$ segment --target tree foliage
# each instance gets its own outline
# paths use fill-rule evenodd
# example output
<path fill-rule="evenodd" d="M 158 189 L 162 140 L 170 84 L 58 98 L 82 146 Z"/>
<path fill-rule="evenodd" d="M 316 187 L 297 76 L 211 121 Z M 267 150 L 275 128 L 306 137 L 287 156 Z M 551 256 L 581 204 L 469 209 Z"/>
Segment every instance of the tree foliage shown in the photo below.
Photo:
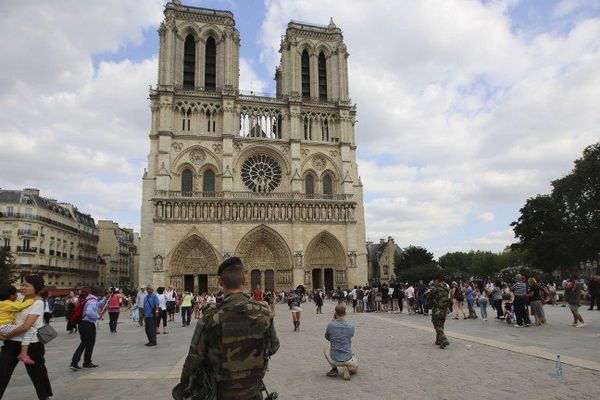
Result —
<path fill-rule="evenodd" d="M 395 262 L 394 269 L 396 280 L 399 282 L 408 282 L 412 283 L 421 279 L 428 280 L 436 274 L 438 270 L 437 264 L 435 263 L 433 253 L 423 247 L 411 245 L 404 249 L 404 250 L 400 256 L 395 257 Z"/>
<path fill-rule="evenodd" d="M 597 259 L 600 252 L 600 142 L 585 148 L 582 158 L 575 161 L 575 165 L 571 173 L 552 182 L 552 192 L 548 195 L 541 195 L 528 199 L 520 212 L 520 217 L 512 224 L 516 237 L 520 240 L 511 248 L 522 251 L 526 265 L 548 272 L 558 269 L 565 271 L 575 269 L 580 261 Z"/>
<path fill-rule="evenodd" d="M 12 255 L 8 249 L 4 247 L 0 247 L 0 284 L 4 285 L 14 283 L 17 279 L 15 272 L 16 267 L 13 262 L 14 262 Z"/>

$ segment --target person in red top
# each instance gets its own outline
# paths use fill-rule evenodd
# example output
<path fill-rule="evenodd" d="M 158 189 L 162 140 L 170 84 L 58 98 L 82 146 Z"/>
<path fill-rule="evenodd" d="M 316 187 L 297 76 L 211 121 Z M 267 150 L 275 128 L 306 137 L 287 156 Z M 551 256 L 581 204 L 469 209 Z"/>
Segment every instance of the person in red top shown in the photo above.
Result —
<path fill-rule="evenodd" d="M 253 293 L 253 299 L 256 301 L 263 301 L 263 290 L 261 289 L 260 284 L 257 284 L 257 285 Z"/>

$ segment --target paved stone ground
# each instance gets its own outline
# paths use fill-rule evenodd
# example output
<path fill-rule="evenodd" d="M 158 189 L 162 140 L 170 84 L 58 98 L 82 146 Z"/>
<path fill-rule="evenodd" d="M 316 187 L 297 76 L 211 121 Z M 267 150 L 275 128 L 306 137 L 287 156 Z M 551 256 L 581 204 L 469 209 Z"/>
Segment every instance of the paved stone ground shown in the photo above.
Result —
<path fill-rule="evenodd" d="M 326 302 L 323 315 L 315 315 L 313 304 L 304 305 L 300 333 L 294 333 L 287 306 L 277 306 L 276 326 L 282 345 L 280 351 L 271 359 L 270 370 L 265 380 L 269 389 L 277 391 L 282 399 L 405 399 L 455 399 L 467 396 L 471 398 L 599 399 L 597 384 L 600 374 L 600 356 L 597 347 L 600 337 L 600 312 L 582 311 L 588 327 L 579 329 L 567 326 L 570 320 L 568 308 L 546 307 L 549 326 L 518 329 L 493 321 L 448 321 L 451 344 L 446 350 L 439 350 L 433 343 L 434 338 L 429 319 L 422 316 L 383 314 L 354 314 L 350 312 L 348 318 L 357 326 L 354 348 L 359 360 L 359 372 L 349 383 L 340 378 L 326 378 L 325 373 L 329 370 L 321 351 L 326 344 L 323 334 L 334 304 Z M 94 359 L 101 366 L 97 370 L 72 372 L 68 368 L 70 357 L 78 342 L 78 336 L 63 333 L 47 347 L 47 361 L 56 399 L 87 400 L 170 399 L 170 390 L 177 381 L 193 329 L 183 328 L 178 324 L 171 326 L 169 335 L 158 337 L 159 346 L 149 349 L 142 345 L 146 342 L 143 329 L 123 318 L 117 335 L 109 334 L 106 320 L 101 322 Z M 23 367 L 19 365 L 3 398 L 13 400 L 35 399 L 35 393 Z M 564 375 L 561 379 L 554 378 L 554 358 L 556 353 L 574 362 L 563 365 Z M 62 318 L 52 324 L 58 328 L 63 328 Z M 582 364 L 589 368 L 576 367 Z"/>

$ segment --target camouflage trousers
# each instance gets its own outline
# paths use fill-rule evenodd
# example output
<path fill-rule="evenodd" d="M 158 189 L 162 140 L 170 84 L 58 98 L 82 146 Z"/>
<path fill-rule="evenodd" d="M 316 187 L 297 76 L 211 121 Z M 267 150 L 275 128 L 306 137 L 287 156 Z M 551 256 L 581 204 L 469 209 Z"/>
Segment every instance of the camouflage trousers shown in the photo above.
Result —
<path fill-rule="evenodd" d="M 436 334 L 436 344 L 440 344 L 448 341 L 444 333 L 444 324 L 446 319 L 446 315 L 445 310 L 440 311 L 436 310 L 432 312 L 432 321 Z"/>

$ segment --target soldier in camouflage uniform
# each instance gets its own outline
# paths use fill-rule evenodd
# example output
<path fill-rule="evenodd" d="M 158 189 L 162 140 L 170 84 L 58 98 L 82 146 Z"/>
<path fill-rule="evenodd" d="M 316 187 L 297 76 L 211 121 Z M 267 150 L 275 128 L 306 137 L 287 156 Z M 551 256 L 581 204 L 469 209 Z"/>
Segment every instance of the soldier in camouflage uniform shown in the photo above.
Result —
<path fill-rule="evenodd" d="M 450 344 L 444 333 L 444 325 L 446 318 L 449 299 L 449 289 L 443 280 L 438 277 L 434 281 L 433 287 L 427 292 L 427 301 L 432 309 L 432 321 L 436 334 L 436 343 L 442 350 Z"/>
<path fill-rule="evenodd" d="M 184 365 L 180 383 L 173 389 L 173 397 L 178 400 L 183 399 L 251 400 L 262 399 L 261 384 L 267 369 L 268 358 L 279 349 L 279 342 L 273 324 L 273 318 L 266 303 L 253 300 L 241 289 L 247 283 L 241 259 L 233 257 L 223 262 L 218 269 L 219 283 L 224 289 L 225 296 L 221 305 L 212 305 L 204 310 L 204 314 L 197 324 L 191 343 L 190 350 Z"/>

